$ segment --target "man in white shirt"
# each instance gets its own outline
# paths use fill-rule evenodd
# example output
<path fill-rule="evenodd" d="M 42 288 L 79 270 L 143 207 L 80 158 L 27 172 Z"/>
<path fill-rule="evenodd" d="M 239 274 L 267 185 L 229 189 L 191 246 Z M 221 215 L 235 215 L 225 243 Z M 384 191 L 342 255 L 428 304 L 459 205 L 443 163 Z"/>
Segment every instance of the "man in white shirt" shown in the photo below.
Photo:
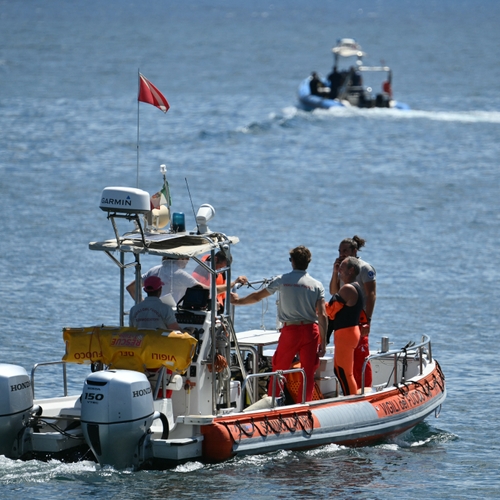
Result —
<path fill-rule="evenodd" d="M 150 276 L 144 280 L 144 290 L 148 296 L 141 302 L 133 306 L 130 311 L 129 318 L 129 325 L 141 329 L 181 330 L 178 324 L 172 307 L 162 302 L 160 298 L 162 291 L 163 283 L 159 277 L 155 276 Z"/>

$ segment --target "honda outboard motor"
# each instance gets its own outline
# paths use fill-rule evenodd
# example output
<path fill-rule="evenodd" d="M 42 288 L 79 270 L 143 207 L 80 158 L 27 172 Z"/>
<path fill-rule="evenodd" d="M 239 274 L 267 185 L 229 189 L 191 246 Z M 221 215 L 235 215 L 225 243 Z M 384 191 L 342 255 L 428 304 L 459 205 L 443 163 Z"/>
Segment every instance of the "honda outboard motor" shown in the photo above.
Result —
<path fill-rule="evenodd" d="M 122 370 L 97 371 L 89 375 L 85 381 L 82 395 L 81 416 L 81 424 L 85 439 L 101 465 L 110 465 L 118 469 L 137 466 L 138 450 L 150 427 L 155 416 L 151 385 L 145 375 L 136 371 Z"/>
<path fill-rule="evenodd" d="M 31 415 L 31 411 L 33 407 L 33 397 L 30 379 L 25 369 L 19 366 L 8 364 L 0 364 L 0 455 L 4 455 L 11 458 L 18 458 L 18 450 L 16 450 L 14 444 L 19 433 L 23 430 Z"/>

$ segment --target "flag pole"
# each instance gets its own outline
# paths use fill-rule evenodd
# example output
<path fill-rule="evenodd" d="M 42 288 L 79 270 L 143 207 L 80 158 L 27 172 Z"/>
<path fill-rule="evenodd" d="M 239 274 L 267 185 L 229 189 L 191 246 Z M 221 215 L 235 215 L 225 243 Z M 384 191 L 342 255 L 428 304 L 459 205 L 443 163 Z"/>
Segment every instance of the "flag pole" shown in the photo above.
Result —
<path fill-rule="evenodd" d="M 137 174 L 136 187 L 139 188 L 139 98 L 137 100 Z M 140 90 L 140 70 L 138 67 L 138 94 L 137 94 L 139 97 Z"/>

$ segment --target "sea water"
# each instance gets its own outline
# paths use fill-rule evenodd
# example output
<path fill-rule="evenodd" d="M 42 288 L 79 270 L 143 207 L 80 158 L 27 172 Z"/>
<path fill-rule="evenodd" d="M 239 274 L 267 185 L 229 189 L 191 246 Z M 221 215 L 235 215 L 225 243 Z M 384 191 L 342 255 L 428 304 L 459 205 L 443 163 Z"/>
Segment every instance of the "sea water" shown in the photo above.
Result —
<path fill-rule="evenodd" d="M 382 445 L 355 449 L 332 445 L 304 452 L 284 452 L 240 458 L 212 466 L 193 461 L 167 471 L 145 472 L 118 471 L 85 461 L 75 464 L 13 461 L 0 456 L 0 497 L 13 499 L 136 498 L 493 498 L 500 496 L 498 360 L 499 235 L 500 72 L 498 61 L 500 4 L 494 0 L 472 1 L 392 0 L 343 2 L 315 0 L 259 1 L 72 1 L 0 0 L 0 199 L 1 217 L 0 276 L 1 362 L 17 363 L 29 370 L 35 362 L 59 360 L 63 354 L 62 327 L 118 323 L 118 269 L 108 257 L 88 249 L 88 242 L 113 237 L 111 225 L 97 205 L 105 186 L 137 186 L 154 194 L 161 186 L 160 164 L 166 164 L 174 211 L 184 213 L 187 229 L 194 227 L 193 207 L 209 202 L 217 213 L 209 228 L 241 238 L 234 248 L 234 271 L 254 281 L 289 271 L 288 250 L 303 243 L 313 251 L 309 272 L 327 287 L 340 240 L 357 234 L 368 240 L 360 255 L 377 269 L 377 301 L 372 324 L 371 347 L 376 350 L 383 335 L 398 348 L 429 333 L 433 350 L 447 378 L 448 397 L 438 420 L 431 416 L 408 435 Z M 313 70 L 328 75 L 333 63 L 331 48 L 340 37 L 355 37 L 367 53 L 366 63 L 391 65 L 395 98 L 410 105 L 411 111 L 344 109 L 308 113 L 297 108 L 296 89 Z M 257 305 L 237 308 L 236 328 L 275 327 L 273 299 Z M 167 114 L 136 99 L 139 70 L 164 93 L 172 106 Z M 54 378 L 45 389 L 37 386 L 37 397 L 47 396 L 60 382 Z"/>

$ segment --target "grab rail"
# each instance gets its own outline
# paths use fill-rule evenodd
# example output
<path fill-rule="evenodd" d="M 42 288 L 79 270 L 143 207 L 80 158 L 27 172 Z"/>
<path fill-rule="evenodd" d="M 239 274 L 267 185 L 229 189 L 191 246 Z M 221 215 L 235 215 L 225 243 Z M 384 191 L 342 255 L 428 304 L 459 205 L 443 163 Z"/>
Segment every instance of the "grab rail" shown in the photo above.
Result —
<path fill-rule="evenodd" d="M 432 362 L 432 356 L 431 341 L 429 336 L 424 334 L 422 337 L 421 343 L 418 344 L 408 345 L 400 349 L 383 351 L 365 358 L 362 369 L 362 379 L 361 394 L 364 394 L 365 388 L 365 370 L 367 365 L 371 360 L 384 357 L 393 356 L 394 358 L 394 385 L 398 386 L 398 371 L 397 367 L 398 361 L 398 357 L 402 354 L 418 351 L 419 359 L 419 374 L 423 375 L 423 359 L 424 349 L 427 348 L 427 353 L 429 362 Z"/>
<path fill-rule="evenodd" d="M 251 374 L 247 375 L 242 385 L 241 392 L 241 408 L 244 408 L 245 388 L 250 379 L 265 377 L 269 377 L 273 376 L 272 381 L 272 407 L 275 408 L 276 396 L 276 384 L 279 380 L 284 374 L 295 373 L 299 372 L 302 376 L 303 381 L 302 394 L 302 399 L 301 403 L 304 403 L 306 398 L 306 376 L 305 372 L 303 368 L 292 368 L 294 369 L 283 370 L 279 370 L 275 372 L 267 372 Z"/>
<path fill-rule="evenodd" d="M 70 374 L 69 383 L 75 383 L 75 377 L 80 374 L 77 370 L 89 369 L 89 367 L 92 371 L 102 368 L 97 368 L 98 363 L 93 364 L 95 365 L 69 363 L 65 361 L 60 360 L 56 361 L 53 361 L 36 363 L 32 368 L 31 373 L 31 387 L 33 398 L 35 398 L 35 373 L 40 367 L 45 366 L 51 366 L 62 365 L 63 396 L 64 397 L 68 396 L 68 377 L 67 366 L 70 365 L 75 368 L 70 368 Z M 45 385 L 45 379 L 43 379 L 43 385 Z M 45 377 L 45 372 L 43 376 Z"/>
<path fill-rule="evenodd" d="M 56 365 L 61 364 L 63 369 L 63 378 L 64 396 L 65 398 L 68 394 L 67 379 L 67 375 L 66 362 L 62 361 L 54 361 L 50 362 L 44 362 L 38 363 L 34 365 L 31 371 L 31 381 L 32 395 L 35 399 L 35 372 L 37 368 L 41 366 Z"/>

